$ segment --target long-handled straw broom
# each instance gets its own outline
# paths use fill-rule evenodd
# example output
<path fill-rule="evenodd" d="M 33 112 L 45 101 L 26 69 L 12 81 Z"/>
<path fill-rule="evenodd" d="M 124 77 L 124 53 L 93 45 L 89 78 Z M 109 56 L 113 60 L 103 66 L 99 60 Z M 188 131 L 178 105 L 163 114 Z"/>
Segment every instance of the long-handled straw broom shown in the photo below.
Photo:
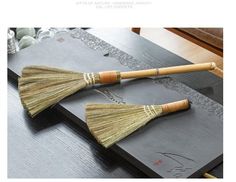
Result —
<path fill-rule="evenodd" d="M 118 104 L 90 104 L 86 105 L 86 121 L 89 129 L 92 134 L 100 144 L 107 148 L 124 138 L 146 124 L 151 120 L 162 115 L 182 110 L 189 109 L 189 101 L 186 99 L 180 101 L 159 105 L 140 105 Z"/>
<path fill-rule="evenodd" d="M 107 84 L 119 82 L 122 79 L 139 78 L 171 74 L 199 71 L 212 70 L 216 68 L 215 63 L 212 62 L 208 63 L 196 64 L 177 66 L 156 69 L 152 69 L 136 71 L 123 72 L 113 71 L 108 71 L 96 73 L 86 73 L 76 72 L 54 68 L 42 66 L 31 66 L 25 67 L 22 71 L 22 75 L 19 79 L 18 86 L 21 99 L 23 106 L 28 110 L 29 114 L 33 117 L 45 109 L 55 104 L 64 98 L 74 93 L 87 86 L 96 84 L 98 83 L 103 84 Z"/>

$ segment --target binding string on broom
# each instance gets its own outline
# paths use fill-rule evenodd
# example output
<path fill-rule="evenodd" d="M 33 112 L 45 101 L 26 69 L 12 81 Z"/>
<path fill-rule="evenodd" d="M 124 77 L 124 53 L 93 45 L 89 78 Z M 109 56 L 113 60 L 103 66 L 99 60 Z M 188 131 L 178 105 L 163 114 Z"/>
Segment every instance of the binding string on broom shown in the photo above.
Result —
<path fill-rule="evenodd" d="M 83 73 L 83 76 L 85 81 L 87 85 L 92 85 L 96 83 L 96 81 L 95 74 L 93 73 Z"/>
<path fill-rule="evenodd" d="M 90 131 L 100 144 L 107 148 L 111 146 L 115 143 L 119 141 L 135 131 L 146 124 L 154 118 L 159 117 L 165 114 L 188 109 L 190 105 L 188 99 L 174 102 L 160 105 L 141 105 L 119 104 L 86 104 L 86 122 Z"/>
<path fill-rule="evenodd" d="M 29 66 L 24 68 L 21 76 L 18 83 L 19 92 L 23 106 L 27 109 L 28 113 L 33 117 L 45 109 L 57 103 L 67 96 L 71 95 L 80 90 L 88 86 L 96 84 L 108 84 L 120 82 L 123 79 L 140 78 L 172 74 L 185 73 L 190 72 L 212 70 L 216 68 L 216 64 L 212 62 L 208 63 L 185 65 L 162 68 L 134 71 L 123 72 L 115 71 L 108 71 L 96 73 L 86 73 L 76 72 L 55 68 L 48 67 L 44 66 Z"/>

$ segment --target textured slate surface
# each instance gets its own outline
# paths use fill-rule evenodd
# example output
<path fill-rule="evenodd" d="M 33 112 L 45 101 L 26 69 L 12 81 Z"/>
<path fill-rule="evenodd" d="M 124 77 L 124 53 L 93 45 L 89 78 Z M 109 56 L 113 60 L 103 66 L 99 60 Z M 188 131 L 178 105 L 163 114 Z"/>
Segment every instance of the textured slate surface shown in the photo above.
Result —
<path fill-rule="evenodd" d="M 151 64 L 159 64 L 164 67 L 164 66 L 184 64 L 189 64 L 189 61 L 186 60 L 177 55 L 146 39 L 132 32 L 126 28 L 94 28 L 86 30 L 91 34 L 94 35 L 100 39 L 100 42 L 106 42 L 109 44 L 130 55 L 134 58 L 143 62 L 149 63 L 151 58 Z M 172 75 L 172 77 L 181 82 L 196 90 L 206 96 L 223 105 L 223 79 L 209 73 L 205 72 L 201 74 L 189 74 L 192 76 L 188 76 L 184 74 L 176 75 Z M 223 176 L 223 162 L 208 172 L 220 178 L 224 177 Z M 97 47 L 103 44 L 99 43 L 96 47 Z M 90 38 L 91 42 L 94 38 Z M 116 56 L 118 60 L 120 56 Z M 88 38 L 83 40 L 88 41 Z M 102 51 L 104 48 L 101 46 Z"/>
<path fill-rule="evenodd" d="M 103 50 L 113 46 L 126 53 L 131 57 L 141 63 L 149 66 L 150 67 L 163 67 L 177 65 L 186 64 L 190 64 L 190 62 L 159 46 L 134 33 L 133 33 L 126 29 L 110 28 L 111 29 L 103 28 L 95 28 L 87 31 L 91 34 L 86 34 L 87 38 L 83 40 L 89 43 L 87 45 L 94 45 L 97 49 L 101 48 Z M 223 104 L 223 80 L 215 75 L 208 72 L 203 72 L 199 73 L 182 74 L 172 75 L 171 77 L 183 83 L 205 95 L 216 101 L 221 104 Z M 93 44 L 94 40 L 92 34 L 100 38 L 100 41 L 96 39 L 96 44 Z M 120 56 L 111 53 L 111 55 L 119 59 Z M 103 42 L 105 41 L 112 46 L 108 46 Z M 82 33 L 77 32 L 78 37 Z M 134 66 L 130 65 L 133 70 Z"/>
<path fill-rule="evenodd" d="M 150 176 L 173 177 L 181 177 L 200 176 L 205 171 L 207 171 L 222 161 L 223 142 L 222 129 L 222 106 L 214 101 L 204 96 L 184 85 L 172 79 L 166 77 L 161 79 L 143 79 L 124 82 L 119 85 L 98 86 L 91 89 L 84 90 L 62 101 L 56 108 L 86 129 L 86 125 L 84 121 L 84 104 L 90 102 L 106 102 L 150 104 L 164 103 L 181 99 L 187 97 L 193 102 L 191 110 L 170 115 L 154 120 L 148 125 L 111 148 Z M 23 67 L 27 65 L 36 64 L 54 66 L 73 70 L 86 72 L 117 69 L 122 70 L 150 68 L 150 65 L 144 62 L 136 60 L 132 57 L 100 41 L 81 30 L 77 30 L 73 35 L 73 37 L 81 40 L 91 47 L 97 48 L 93 45 L 104 46 L 108 47 L 101 52 L 97 51 L 93 51 L 83 44 L 80 40 L 76 40 L 67 35 L 62 35 L 53 40 L 47 41 L 24 50 L 17 54 L 9 58 L 9 68 L 12 76 L 18 75 Z M 119 59 L 113 59 L 114 55 L 119 56 Z"/>
<path fill-rule="evenodd" d="M 25 112 L 21 105 L 16 84 L 12 79 L 9 79 L 8 88 L 8 178 L 82 178 L 86 177 L 107 178 L 121 178 L 142 177 L 146 177 L 146 175 L 126 161 L 109 150 L 105 150 L 92 139 L 94 138 L 76 124 L 58 112 L 49 110 L 40 115 L 37 119 L 32 120 Z"/>

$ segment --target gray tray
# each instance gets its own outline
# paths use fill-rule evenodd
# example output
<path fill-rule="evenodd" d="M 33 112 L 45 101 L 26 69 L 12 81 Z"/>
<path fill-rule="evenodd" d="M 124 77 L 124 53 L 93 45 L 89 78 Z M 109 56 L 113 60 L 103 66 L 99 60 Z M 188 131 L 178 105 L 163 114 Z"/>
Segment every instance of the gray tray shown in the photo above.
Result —
<path fill-rule="evenodd" d="M 160 78 L 152 78 L 124 81 L 120 84 L 108 85 L 100 85 L 85 89 L 65 99 L 54 107 L 87 130 L 84 109 L 86 103 L 124 103 L 147 104 L 161 104 L 187 98 L 192 102 L 191 109 L 158 118 L 154 120 L 147 125 L 113 146 L 112 149 L 151 177 L 162 177 L 169 178 L 174 177 L 178 178 L 195 177 L 201 176 L 204 172 L 208 171 L 221 162 L 223 157 L 223 106 L 196 91 L 170 77 L 162 77 Z M 9 75 L 16 79 L 20 74 L 23 67 L 29 65 L 41 65 L 54 66 L 60 68 L 84 72 L 94 72 L 106 70 L 118 70 L 122 71 L 152 68 L 149 64 L 139 61 L 130 56 L 82 30 L 76 30 L 71 33 L 61 34 L 54 38 L 40 43 L 25 49 L 14 55 L 9 56 L 8 65 Z"/>

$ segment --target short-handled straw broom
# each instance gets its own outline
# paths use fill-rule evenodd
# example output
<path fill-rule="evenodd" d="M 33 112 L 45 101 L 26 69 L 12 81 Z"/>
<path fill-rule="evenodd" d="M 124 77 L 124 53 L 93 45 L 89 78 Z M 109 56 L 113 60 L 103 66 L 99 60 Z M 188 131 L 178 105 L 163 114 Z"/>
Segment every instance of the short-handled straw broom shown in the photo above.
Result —
<path fill-rule="evenodd" d="M 76 72 L 60 69 L 42 66 L 31 66 L 25 67 L 22 71 L 22 75 L 19 79 L 18 86 L 21 99 L 23 106 L 28 110 L 29 114 L 33 117 L 45 109 L 55 104 L 64 98 L 74 93 L 87 86 L 97 84 L 97 83 L 104 84 L 116 83 L 123 79 L 138 78 L 172 74 L 199 71 L 212 70 L 216 68 L 216 64 L 212 62 L 208 63 L 196 64 L 177 66 L 163 68 L 134 71 L 124 72 L 112 71 L 108 71 L 96 73 L 86 73 Z"/>
<path fill-rule="evenodd" d="M 159 105 L 138 105 L 116 104 L 87 104 L 86 109 L 86 119 L 87 125 L 89 129 L 92 134 L 100 144 L 107 148 L 111 146 L 115 143 L 121 140 L 135 131 L 146 124 L 153 119 L 162 115 L 182 110 L 189 109 L 189 102 L 186 98 L 185 100 L 178 101 L 170 103 Z M 202 177 L 209 178 L 217 178 L 209 173 L 204 173 Z"/>
<path fill-rule="evenodd" d="M 151 120 L 162 115 L 182 110 L 189 109 L 189 102 L 186 98 L 185 100 L 178 101 L 170 103 L 159 105 L 141 105 L 119 104 L 90 104 L 86 105 L 86 119 L 87 125 L 89 129 L 92 134 L 100 144 L 107 148 L 124 138 L 146 124 Z"/>

